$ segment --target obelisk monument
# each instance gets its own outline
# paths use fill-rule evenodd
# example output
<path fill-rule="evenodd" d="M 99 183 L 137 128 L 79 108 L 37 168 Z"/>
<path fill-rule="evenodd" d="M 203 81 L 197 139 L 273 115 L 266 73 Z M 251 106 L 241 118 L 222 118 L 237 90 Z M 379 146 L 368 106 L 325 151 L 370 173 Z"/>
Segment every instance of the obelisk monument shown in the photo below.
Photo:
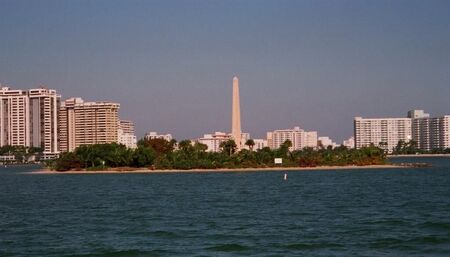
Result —
<path fill-rule="evenodd" d="M 235 142 L 237 146 L 237 151 L 241 150 L 242 145 L 241 140 L 241 133 L 242 135 L 241 128 L 240 106 L 239 91 L 239 80 L 237 76 L 236 75 L 233 79 L 233 89 L 232 110 L 232 138 Z"/>

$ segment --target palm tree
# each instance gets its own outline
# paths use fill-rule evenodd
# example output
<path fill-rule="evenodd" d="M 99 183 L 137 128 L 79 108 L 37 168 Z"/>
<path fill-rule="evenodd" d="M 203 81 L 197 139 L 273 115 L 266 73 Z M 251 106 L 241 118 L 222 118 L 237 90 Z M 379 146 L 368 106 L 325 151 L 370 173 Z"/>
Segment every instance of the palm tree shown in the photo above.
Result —
<path fill-rule="evenodd" d="M 178 143 L 178 147 L 181 151 L 186 152 L 186 153 L 191 151 L 192 150 L 193 150 L 192 144 L 190 140 L 183 140 Z"/>
<path fill-rule="evenodd" d="M 228 140 L 223 142 L 219 145 L 223 152 L 229 153 L 229 157 L 230 156 L 234 153 L 235 153 L 237 146 L 234 140 L 230 139 Z"/>
<path fill-rule="evenodd" d="M 249 139 L 245 142 L 245 146 L 246 145 L 249 147 L 250 151 L 253 151 L 253 146 L 254 148 L 255 143 L 253 139 Z"/>

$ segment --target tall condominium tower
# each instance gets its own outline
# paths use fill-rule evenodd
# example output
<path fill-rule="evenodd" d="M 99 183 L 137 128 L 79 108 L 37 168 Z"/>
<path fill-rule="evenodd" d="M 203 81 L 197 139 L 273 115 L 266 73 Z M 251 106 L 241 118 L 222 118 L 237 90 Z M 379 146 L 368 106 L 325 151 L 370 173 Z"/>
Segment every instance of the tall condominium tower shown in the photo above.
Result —
<path fill-rule="evenodd" d="M 423 150 L 427 150 L 427 151 L 432 149 L 430 138 L 430 115 L 422 110 L 412 110 L 408 112 L 408 118 L 411 118 L 412 122 L 411 128 L 412 130 L 412 138 L 416 143 L 418 148 Z"/>
<path fill-rule="evenodd" d="M 80 145 L 86 145 L 118 142 L 118 132 L 119 122 L 118 111 L 120 107 L 119 103 L 105 102 L 85 102 L 80 98 L 71 98 L 62 103 L 60 108 L 59 119 L 60 150 L 63 152 L 72 151 Z"/>
<path fill-rule="evenodd" d="M 132 121 L 124 120 L 120 120 L 119 124 L 118 133 L 118 143 L 124 145 L 128 148 L 132 148 L 133 149 L 137 148 L 137 139 L 135 133 L 135 127 L 133 122 Z"/>
<path fill-rule="evenodd" d="M 408 118 L 392 118 L 370 119 L 355 117 L 354 124 L 354 129 L 355 145 L 357 149 L 372 144 L 379 146 L 391 153 L 400 140 L 406 142 L 413 140 L 416 144 L 417 148 L 428 151 L 440 148 L 450 148 L 450 115 L 445 115 L 441 117 L 430 117 L 430 115 L 422 110 L 412 110 L 408 112 Z"/>
<path fill-rule="evenodd" d="M 233 79 L 233 84 L 232 115 L 232 132 L 231 132 L 233 140 L 234 140 L 237 146 L 237 150 L 239 151 L 242 147 L 241 136 L 242 133 L 241 128 L 240 105 L 239 92 L 239 82 L 238 77 L 235 76 Z"/>
<path fill-rule="evenodd" d="M 399 141 L 408 142 L 412 139 L 412 123 L 410 118 L 370 118 L 354 117 L 354 129 L 355 147 L 358 149 L 372 144 L 380 147 L 391 153 L 397 145 Z"/>
<path fill-rule="evenodd" d="M 419 149 L 429 151 L 434 149 L 445 148 L 450 148 L 450 116 L 448 115 L 440 117 L 435 117 L 431 118 L 429 114 L 424 112 L 423 110 L 412 110 L 408 112 L 408 117 L 412 119 L 412 139 L 416 142 Z"/>
<path fill-rule="evenodd" d="M 44 156 L 50 156 L 58 153 L 57 115 L 60 102 L 60 97 L 55 90 L 47 89 L 43 87 L 42 88 L 26 90 L 12 90 L 7 87 L 1 87 L 0 92 L 0 146 L 10 145 L 14 146 L 37 147 L 42 148 Z"/>

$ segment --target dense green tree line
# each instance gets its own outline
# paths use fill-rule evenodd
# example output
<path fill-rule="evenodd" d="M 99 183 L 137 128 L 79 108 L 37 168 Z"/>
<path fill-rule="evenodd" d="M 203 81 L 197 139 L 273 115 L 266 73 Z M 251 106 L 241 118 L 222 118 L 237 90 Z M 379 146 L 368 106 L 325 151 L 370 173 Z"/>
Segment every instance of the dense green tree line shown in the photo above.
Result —
<path fill-rule="evenodd" d="M 393 150 L 393 154 L 444 154 L 450 154 L 450 148 L 436 148 L 429 151 L 419 149 L 418 146 L 417 142 L 413 140 L 411 140 L 407 142 L 400 140 L 397 145 Z"/>
<path fill-rule="evenodd" d="M 253 151 L 254 141 L 250 140 L 246 142 L 250 150 L 244 149 L 238 152 L 236 150 L 236 143 L 232 140 L 226 141 L 221 144 L 221 152 L 207 152 L 207 146 L 200 143 L 192 143 L 188 140 L 181 141 L 177 144 L 173 141 L 168 141 L 161 139 L 144 139 L 139 141 L 137 149 L 127 149 L 124 145 L 112 144 L 86 145 L 78 147 L 74 152 L 64 153 L 59 158 L 47 164 L 52 168 L 59 171 L 74 169 L 90 169 L 97 170 L 118 167 L 129 167 L 159 169 L 205 169 L 228 168 L 246 168 L 275 167 L 274 158 L 283 158 L 282 167 L 311 167 L 329 165 L 368 165 L 385 163 L 385 154 L 383 150 L 375 146 L 371 146 L 360 149 L 348 149 L 344 147 L 320 149 L 316 150 L 311 148 L 290 152 L 291 142 L 287 141 L 277 149 L 265 148 Z"/>
<path fill-rule="evenodd" d="M 47 165 L 51 168 L 58 171 L 87 169 L 90 170 L 100 170 L 112 167 L 147 167 L 153 164 L 153 162 L 156 157 L 155 151 L 150 147 L 144 147 L 140 146 L 136 149 L 129 149 L 122 145 L 114 143 L 110 144 L 83 145 L 79 147 L 73 152 L 62 153 L 58 159 L 47 162 Z"/>

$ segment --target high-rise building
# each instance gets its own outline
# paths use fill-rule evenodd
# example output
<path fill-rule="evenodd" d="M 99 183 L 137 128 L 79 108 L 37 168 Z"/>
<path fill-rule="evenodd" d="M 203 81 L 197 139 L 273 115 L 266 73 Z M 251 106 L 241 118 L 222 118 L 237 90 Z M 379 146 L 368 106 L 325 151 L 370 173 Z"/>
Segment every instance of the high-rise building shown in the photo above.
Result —
<path fill-rule="evenodd" d="M 30 146 L 29 126 L 30 122 L 29 115 L 29 98 L 26 90 L 12 90 L 7 87 L 2 87 L 0 92 L 1 98 L 0 114 L 1 120 L 0 126 L 1 126 L 0 132 L 1 146 L 9 145 L 16 146 Z"/>
<path fill-rule="evenodd" d="M 356 116 L 354 123 L 355 133 L 355 145 L 358 148 L 372 144 L 382 147 L 391 153 L 400 140 L 408 142 L 412 139 L 417 145 L 418 149 L 429 151 L 433 149 L 450 147 L 449 134 L 449 128 L 450 116 L 435 117 L 431 118 L 430 115 L 422 110 L 412 110 L 408 112 L 408 118 L 399 118 L 365 119 Z"/>
<path fill-rule="evenodd" d="M 419 149 L 427 150 L 431 150 L 432 146 L 431 147 L 430 134 L 430 115 L 422 110 L 412 110 L 408 112 L 408 118 L 412 118 L 412 127 L 411 125 L 412 133 L 412 138 L 416 143 Z"/>
<path fill-rule="evenodd" d="M 419 149 L 429 151 L 433 149 L 444 148 L 450 148 L 449 133 L 449 128 L 450 116 L 446 115 L 447 116 L 429 118 L 431 117 L 421 117 L 412 119 L 412 130 L 413 140 L 416 142 Z"/>
<path fill-rule="evenodd" d="M 118 143 L 124 145 L 128 148 L 134 149 L 137 148 L 137 139 L 135 134 L 134 123 L 131 121 L 124 120 L 120 120 L 118 130 Z"/>
<path fill-rule="evenodd" d="M 59 120 L 60 150 L 64 152 L 68 151 L 72 151 L 81 145 L 85 145 L 111 143 L 118 143 L 118 130 L 119 122 L 118 111 L 120 107 L 119 103 L 105 102 L 85 102 L 80 98 L 72 98 L 63 102 L 60 107 Z"/>
<path fill-rule="evenodd" d="M 358 149 L 372 144 L 386 150 L 390 154 L 397 145 L 399 141 L 409 142 L 412 138 L 411 122 L 411 118 L 371 118 L 371 119 L 359 117 L 355 117 L 354 122 L 354 129 L 355 147 Z"/>
<path fill-rule="evenodd" d="M 276 149 L 280 147 L 286 140 L 290 140 L 292 144 L 290 148 L 291 151 L 296 150 L 300 150 L 306 147 L 311 147 L 316 149 L 318 141 L 317 131 L 305 131 L 297 126 L 292 129 L 286 129 L 276 130 L 271 132 L 267 132 L 267 140 L 268 146 L 272 149 Z"/>
<path fill-rule="evenodd" d="M 232 130 L 231 135 L 237 146 L 238 151 L 242 149 L 242 144 L 243 146 L 241 135 L 242 137 L 241 124 L 240 106 L 239 89 L 239 82 L 238 77 L 235 76 L 233 79 L 233 86 L 232 107 Z"/>
<path fill-rule="evenodd" d="M 37 147 L 41 148 L 43 151 L 44 158 L 51 158 L 58 154 L 57 114 L 60 102 L 60 96 L 54 90 L 43 87 L 35 89 L 25 90 L 12 90 L 7 87 L 1 87 L 0 92 L 0 146 L 10 145 L 14 146 Z"/>
<path fill-rule="evenodd" d="M 430 126 L 430 141 L 431 149 L 446 148 L 450 148 L 450 115 L 445 115 L 445 116 L 434 118 L 431 119 Z"/>

